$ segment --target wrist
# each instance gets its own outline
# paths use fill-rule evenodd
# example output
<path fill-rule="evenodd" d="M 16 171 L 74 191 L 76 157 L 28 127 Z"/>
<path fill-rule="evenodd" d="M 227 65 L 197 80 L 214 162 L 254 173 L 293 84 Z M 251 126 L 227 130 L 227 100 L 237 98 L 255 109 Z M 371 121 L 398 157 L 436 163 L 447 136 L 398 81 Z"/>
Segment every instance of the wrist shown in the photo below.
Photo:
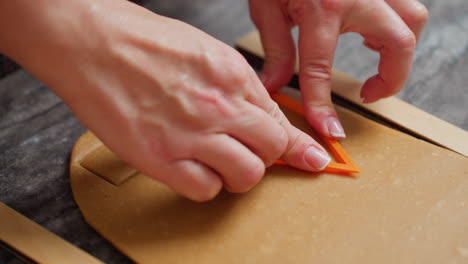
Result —
<path fill-rule="evenodd" d="M 63 32 L 79 22 L 75 19 L 83 12 L 86 7 L 86 1 L 68 0 L 39 0 L 34 2 L 34 6 L 30 1 L 24 0 L 17 0 L 13 1 L 2 1 L 0 4 L 0 25 L 3 29 L 0 33 L 0 51 L 22 64 L 28 65 L 36 61 L 34 58 L 40 58 L 42 54 L 48 53 L 61 46 L 66 36 Z"/>

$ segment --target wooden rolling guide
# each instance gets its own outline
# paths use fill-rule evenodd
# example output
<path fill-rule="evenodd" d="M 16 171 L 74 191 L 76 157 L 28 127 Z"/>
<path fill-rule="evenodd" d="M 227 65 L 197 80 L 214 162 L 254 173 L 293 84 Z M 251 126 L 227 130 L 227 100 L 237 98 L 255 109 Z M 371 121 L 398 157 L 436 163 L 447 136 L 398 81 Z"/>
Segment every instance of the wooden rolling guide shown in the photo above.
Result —
<path fill-rule="evenodd" d="M 37 224 L 26 218 L 4 204 L 0 202 L 0 241 L 13 250 L 21 254 L 20 258 L 28 263 L 55 264 L 61 264 L 65 263 L 70 264 L 102 264 L 102 262 L 55 235 L 46 230 Z"/>

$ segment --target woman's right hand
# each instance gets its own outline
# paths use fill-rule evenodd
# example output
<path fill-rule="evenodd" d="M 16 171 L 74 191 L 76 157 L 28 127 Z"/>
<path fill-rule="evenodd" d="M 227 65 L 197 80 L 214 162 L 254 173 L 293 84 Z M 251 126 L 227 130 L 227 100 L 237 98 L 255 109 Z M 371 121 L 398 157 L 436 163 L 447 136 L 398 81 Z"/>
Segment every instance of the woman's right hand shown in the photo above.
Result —
<path fill-rule="evenodd" d="M 24 31 L 35 36 L 36 46 L 10 47 L 9 53 L 58 94 L 71 108 L 78 118 L 121 158 L 147 175 L 166 184 L 180 194 L 197 201 L 212 199 L 223 186 L 230 192 L 245 192 L 254 186 L 262 177 L 266 168 L 280 157 L 292 166 L 309 171 L 320 171 L 331 160 L 321 146 L 309 136 L 292 126 L 270 97 L 255 73 L 238 52 L 206 34 L 182 22 L 157 15 L 127 1 L 38 0 L 42 8 L 30 7 L 27 0 L 20 0 L 10 6 L 21 6 L 34 21 L 22 26 Z"/>

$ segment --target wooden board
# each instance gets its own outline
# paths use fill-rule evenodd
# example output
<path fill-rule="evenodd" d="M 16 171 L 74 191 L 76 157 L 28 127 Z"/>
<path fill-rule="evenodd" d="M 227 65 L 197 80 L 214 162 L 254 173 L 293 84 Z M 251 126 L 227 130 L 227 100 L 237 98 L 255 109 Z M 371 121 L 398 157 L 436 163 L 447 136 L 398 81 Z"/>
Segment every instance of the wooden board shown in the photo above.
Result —
<path fill-rule="evenodd" d="M 271 167 L 262 182 L 248 193 L 235 195 L 224 193 L 209 203 L 195 203 L 179 197 L 163 185 L 127 168 L 89 132 L 81 137 L 75 146 L 71 161 L 71 180 L 74 196 L 87 222 L 126 255 L 138 263 L 259 263 L 308 263 L 468 263 L 468 158 L 376 123 L 342 108 L 337 108 L 348 136 L 341 143 L 362 170 L 359 180 L 324 173 L 312 174 L 285 167 Z M 310 129 L 302 118 L 286 112 L 292 123 L 305 131 Z M 88 156 L 93 155 L 91 163 Z"/>
<path fill-rule="evenodd" d="M 100 264 L 101 262 L 95 258 L 55 235 L 46 230 L 37 224 L 26 218 L 4 204 L 0 202 L 0 242 L 2 242 L 16 251 L 20 252 L 24 256 L 35 263 L 52 264 L 61 264 L 65 263 L 70 264 Z"/>

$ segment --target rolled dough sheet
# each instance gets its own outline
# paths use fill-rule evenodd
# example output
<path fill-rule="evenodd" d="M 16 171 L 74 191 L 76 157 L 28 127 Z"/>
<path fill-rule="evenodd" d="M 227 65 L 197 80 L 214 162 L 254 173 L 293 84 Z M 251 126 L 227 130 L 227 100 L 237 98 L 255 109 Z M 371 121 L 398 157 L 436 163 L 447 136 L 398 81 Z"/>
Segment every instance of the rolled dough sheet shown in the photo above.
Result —
<path fill-rule="evenodd" d="M 244 195 L 223 193 L 213 201 L 205 203 L 195 203 L 180 197 L 163 185 L 129 169 L 122 173 L 122 163 L 90 133 L 83 135 L 76 144 L 71 158 L 71 180 L 74 196 L 87 222 L 125 254 L 138 263 L 254 263 L 258 264 L 311 263 L 468 263 L 468 158 L 388 128 L 339 107 L 338 112 L 348 135 L 341 143 L 362 170 L 360 178 L 356 179 L 327 174 L 312 174 L 287 167 L 270 167 L 260 184 Z M 286 113 L 294 125 L 304 130 L 309 129 L 305 121 L 291 113 Z M 113 158 L 117 165 L 108 164 Z"/>

